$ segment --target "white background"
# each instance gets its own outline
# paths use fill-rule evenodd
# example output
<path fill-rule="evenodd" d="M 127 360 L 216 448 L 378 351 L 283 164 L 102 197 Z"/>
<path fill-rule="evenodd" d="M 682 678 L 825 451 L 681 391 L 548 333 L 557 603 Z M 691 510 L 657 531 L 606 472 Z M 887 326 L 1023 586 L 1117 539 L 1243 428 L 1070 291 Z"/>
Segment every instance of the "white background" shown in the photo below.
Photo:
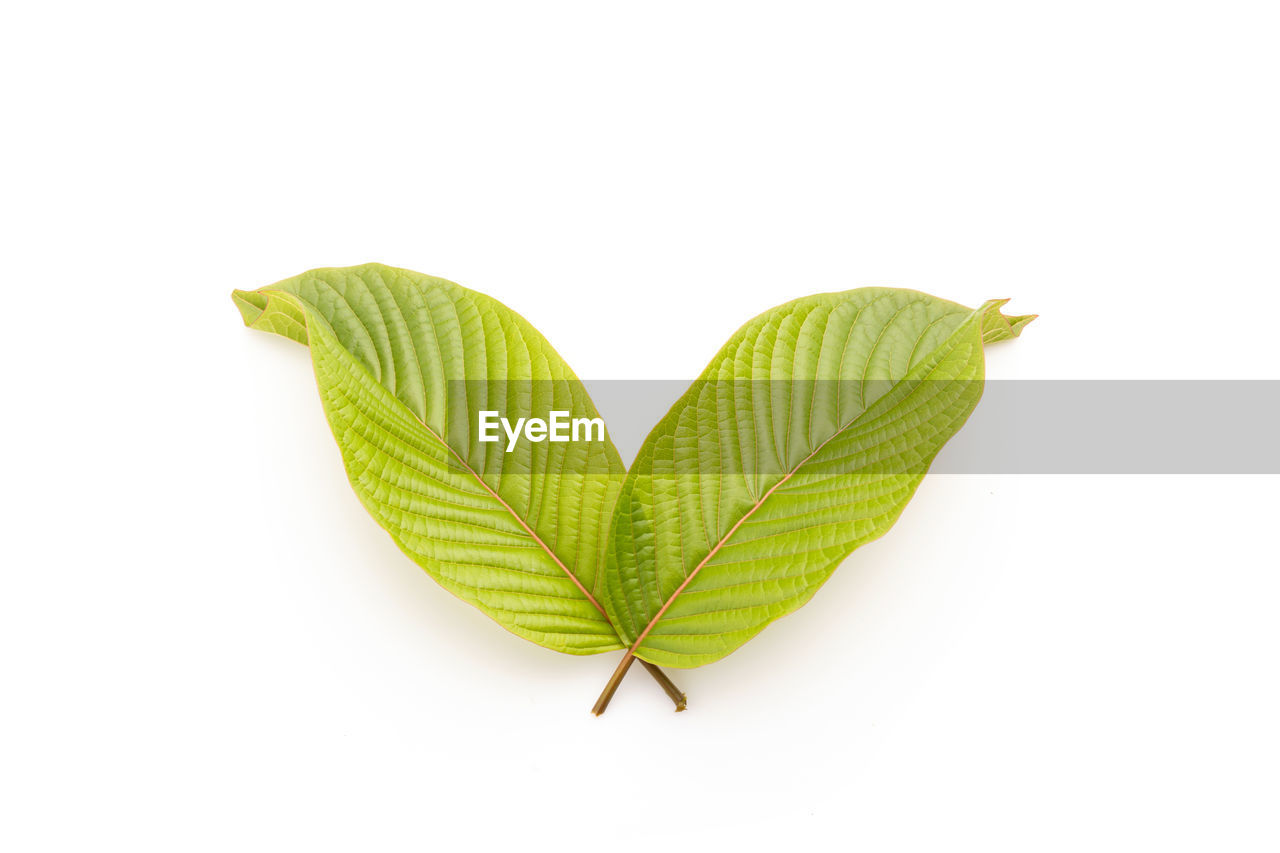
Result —
<path fill-rule="evenodd" d="M 350 494 L 300 346 L 244 329 L 228 295 L 316 267 L 376 260 L 447 277 L 499 298 L 532 320 L 585 378 L 691 378 L 739 323 L 774 304 L 813 292 L 872 284 L 913 287 L 968 304 L 1011 295 L 1010 310 L 1042 314 L 1020 340 L 990 350 L 987 375 L 997 378 L 1280 378 L 1276 328 L 1280 305 L 1280 19 L 1273 3 L 647 4 L 18 3 L 0 12 L 0 235 L 5 353 L 3 559 L 0 580 L 0 846 L 7 850 L 960 850 L 1276 850 L 1280 845 L 1280 636 L 1275 477 L 930 477 L 891 534 L 856 554 L 810 604 L 720 663 L 676 674 L 691 708 L 678 716 L 650 681 L 632 674 L 603 718 L 587 712 L 619 655 L 571 659 L 520 641 L 447 594 L 398 552 Z"/>

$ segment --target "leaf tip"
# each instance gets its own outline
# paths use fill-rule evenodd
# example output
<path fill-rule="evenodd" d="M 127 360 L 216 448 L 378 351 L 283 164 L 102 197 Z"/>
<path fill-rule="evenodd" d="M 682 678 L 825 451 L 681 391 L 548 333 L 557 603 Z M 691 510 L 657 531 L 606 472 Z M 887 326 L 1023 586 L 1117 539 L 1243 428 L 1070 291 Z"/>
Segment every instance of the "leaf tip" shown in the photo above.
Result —
<path fill-rule="evenodd" d="M 260 292 L 235 289 L 231 294 L 233 301 L 238 309 L 246 326 L 252 327 L 266 308 L 268 297 Z"/>
<path fill-rule="evenodd" d="M 1038 314 L 1020 315 L 1004 315 L 1000 309 L 1009 302 L 1009 298 L 988 300 L 979 310 L 982 315 L 982 343 L 992 343 L 1019 337 L 1023 328 L 1038 317 Z"/>
<path fill-rule="evenodd" d="M 232 299 L 239 311 L 246 326 L 263 331 L 275 333 L 304 344 L 308 343 L 306 319 L 302 306 L 286 292 L 267 289 L 255 291 L 233 290 Z"/>

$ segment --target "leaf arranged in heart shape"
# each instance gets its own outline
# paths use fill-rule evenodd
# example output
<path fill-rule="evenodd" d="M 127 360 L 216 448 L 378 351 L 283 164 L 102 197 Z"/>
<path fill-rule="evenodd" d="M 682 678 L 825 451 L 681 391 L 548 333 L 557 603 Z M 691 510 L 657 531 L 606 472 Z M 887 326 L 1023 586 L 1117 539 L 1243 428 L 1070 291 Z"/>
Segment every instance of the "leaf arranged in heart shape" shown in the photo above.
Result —
<path fill-rule="evenodd" d="M 443 586 L 519 636 L 562 653 L 593 654 L 622 647 L 615 630 L 598 602 L 608 524 L 625 469 L 612 441 L 520 442 L 508 453 L 505 440 L 480 443 L 475 426 L 482 409 L 540 418 L 557 409 L 585 419 L 599 416 L 581 383 L 551 346 L 527 321 L 495 300 L 441 279 L 375 264 L 346 268 L 318 269 L 257 291 L 232 294 L 247 324 L 309 345 L 325 413 L 338 443 L 351 485 L 369 512 L 405 552 Z"/>
<path fill-rule="evenodd" d="M 868 288 L 802 298 L 764 313 L 738 331 L 648 437 L 628 473 L 615 512 L 606 568 L 605 607 L 634 656 L 663 666 L 694 667 L 723 658 L 775 620 L 803 605 L 853 550 L 885 533 L 897 519 L 942 445 L 961 427 L 982 394 L 983 344 L 1015 337 L 1034 316 L 1004 317 L 996 300 L 974 310 L 914 291 Z"/>
<path fill-rule="evenodd" d="M 742 327 L 648 437 L 629 473 L 606 435 L 597 441 L 480 440 L 481 412 L 552 420 L 551 413 L 598 420 L 594 405 L 562 359 L 525 320 L 494 300 L 441 279 L 370 263 L 360 267 L 315 270 L 259 291 L 233 293 L 247 325 L 308 344 L 324 408 L 356 495 L 401 548 L 441 584 L 519 636 L 572 655 L 629 649 L 595 710 L 601 712 L 632 659 L 640 659 L 682 710 L 684 697 L 653 664 L 691 667 L 717 660 L 808 599 L 852 550 L 882 534 L 894 523 L 943 444 L 961 427 L 982 394 L 984 344 L 1016 337 L 1033 316 L 1004 317 L 996 300 L 974 310 L 917 292 L 874 288 L 802 298 L 765 313 Z"/>

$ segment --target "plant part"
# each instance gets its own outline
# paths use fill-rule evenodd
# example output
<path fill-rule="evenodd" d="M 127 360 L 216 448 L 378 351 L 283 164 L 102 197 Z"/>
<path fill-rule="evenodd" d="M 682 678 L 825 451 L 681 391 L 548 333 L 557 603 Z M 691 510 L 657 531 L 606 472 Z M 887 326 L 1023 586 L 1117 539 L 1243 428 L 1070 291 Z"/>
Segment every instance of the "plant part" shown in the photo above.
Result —
<path fill-rule="evenodd" d="M 497 443 L 481 443 L 467 425 L 476 423 L 479 411 L 499 409 L 546 417 L 552 409 L 591 419 L 600 417 L 580 382 L 540 333 L 502 303 L 444 280 L 376 264 L 348 268 L 315 270 L 257 291 L 232 293 L 246 325 L 308 344 L 324 410 L 340 449 L 350 483 L 367 510 L 404 552 L 445 588 L 519 636 L 559 652 L 586 656 L 623 647 L 599 600 L 608 525 L 625 469 L 611 441 L 572 443 L 519 443 L 510 453 Z M 682 711 L 686 698 L 655 665 L 649 669 Z"/>
<path fill-rule="evenodd" d="M 803 605 L 853 550 L 885 533 L 897 519 L 941 447 L 963 425 L 983 392 L 983 344 L 1014 338 L 1035 315 L 1005 317 L 998 309 L 1009 300 L 990 301 L 976 310 L 910 290 L 867 288 L 801 298 L 753 318 L 728 341 L 693 385 L 647 437 L 625 481 L 615 512 L 605 571 L 605 607 L 629 648 L 593 710 L 601 714 L 634 658 L 666 666 L 695 667 L 723 658 L 777 619 Z"/>
<path fill-rule="evenodd" d="M 405 552 L 446 588 L 514 633 L 559 652 L 584 655 L 625 648 L 624 656 L 593 710 L 601 714 L 634 660 L 640 659 L 682 710 L 685 698 L 657 666 L 693 667 L 721 659 L 776 619 L 803 605 L 852 551 L 890 529 L 942 446 L 963 424 L 982 394 L 984 344 L 1016 337 L 1033 316 L 1004 317 L 996 300 L 975 310 L 914 291 L 872 288 L 802 298 L 762 314 L 740 329 L 646 439 L 629 473 L 611 441 L 540 440 L 551 423 L 594 422 L 600 415 L 564 361 L 525 320 L 494 300 L 437 278 L 378 265 L 313 271 L 261 290 L 233 294 L 247 324 L 309 345 L 324 408 L 352 485 L 365 506 Z M 476 425 L 496 425 L 502 415 L 542 426 L 517 440 L 518 425 L 501 441 L 481 437 Z"/>

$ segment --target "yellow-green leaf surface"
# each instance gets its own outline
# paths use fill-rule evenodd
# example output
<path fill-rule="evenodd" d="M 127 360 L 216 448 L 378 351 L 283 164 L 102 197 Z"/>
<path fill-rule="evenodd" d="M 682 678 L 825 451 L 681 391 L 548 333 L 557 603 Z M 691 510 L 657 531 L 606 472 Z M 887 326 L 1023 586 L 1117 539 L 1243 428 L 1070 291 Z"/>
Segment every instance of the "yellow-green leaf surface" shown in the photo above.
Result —
<path fill-rule="evenodd" d="M 679 667 L 700 666 L 729 654 L 776 619 L 803 605 L 853 550 L 885 533 L 900 515 L 939 449 L 963 425 L 982 393 L 984 344 L 1017 336 L 1032 316 L 1004 317 L 998 300 L 975 310 L 914 291 L 870 288 L 802 298 L 764 313 L 738 331 L 647 438 L 627 476 L 616 510 L 607 561 L 604 603 L 624 640 L 643 661 Z"/>
<path fill-rule="evenodd" d="M 527 321 L 497 301 L 445 280 L 376 264 L 315 270 L 257 291 L 233 293 L 247 325 L 308 344 L 323 405 L 353 487 L 363 504 L 401 549 L 449 591 L 472 604 L 517 635 L 564 653 L 591 654 L 622 647 L 598 601 L 608 524 L 625 469 L 612 441 L 530 442 L 522 439 L 509 454 L 505 442 L 479 443 L 475 428 L 480 410 L 498 410 L 506 417 L 544 417 L 552 410 L 568 411 L 575 417 L 599 417 L 595 407 L 566 363 Z"/>

